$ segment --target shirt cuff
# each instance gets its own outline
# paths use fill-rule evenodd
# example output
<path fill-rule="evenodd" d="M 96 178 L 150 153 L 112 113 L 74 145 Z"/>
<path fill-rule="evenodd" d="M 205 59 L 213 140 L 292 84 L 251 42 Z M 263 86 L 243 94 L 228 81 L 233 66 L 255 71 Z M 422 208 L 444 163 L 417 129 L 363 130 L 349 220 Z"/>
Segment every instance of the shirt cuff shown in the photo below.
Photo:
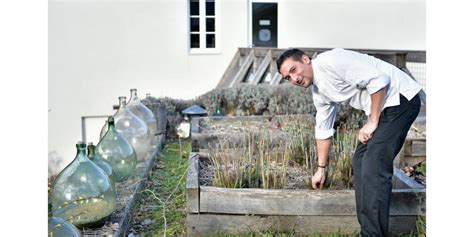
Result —
<path fill-rule="evenodd" d="M 332 137 L 335 132 L 335 129 L 323 130 L 316 128 L 315 131 L 315 138 L 318 139 L 326 139 Z"/>

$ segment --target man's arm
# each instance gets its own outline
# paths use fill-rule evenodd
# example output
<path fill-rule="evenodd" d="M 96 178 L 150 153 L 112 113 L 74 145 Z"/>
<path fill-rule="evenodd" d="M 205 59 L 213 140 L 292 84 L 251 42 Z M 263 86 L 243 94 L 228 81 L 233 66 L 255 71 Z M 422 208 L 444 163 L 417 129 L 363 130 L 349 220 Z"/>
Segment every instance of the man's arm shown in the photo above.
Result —
<path fill-rule="evenodd" d="M 387 90 L 387 86 L 386 86 L 381 89 L 375 93 L 371 94 L 371 112 L 367 122 L 359 131 L 359 133 L 358 138 L 361 143 L 366 144 L 368 140 L 372 138 L 373 133 L 376 129 L 378 125 L 379 120 L 382 109 L 385 102 L 385 97 Z"/>
<path fill-rule="evenodd" d="M 316 173 L 313 175 L 312 180 L 312 185 L 313 189 L 318 189 L 316 188 L 322 189 L 325 179 L 326 165 L 327 167 L 328 161 L 329 153 L 332 141 L 332 137 L 325 139 L 316 139 L 316 144 L 318 156 L 318 161 L 317 165 L 318 167 Z"/>

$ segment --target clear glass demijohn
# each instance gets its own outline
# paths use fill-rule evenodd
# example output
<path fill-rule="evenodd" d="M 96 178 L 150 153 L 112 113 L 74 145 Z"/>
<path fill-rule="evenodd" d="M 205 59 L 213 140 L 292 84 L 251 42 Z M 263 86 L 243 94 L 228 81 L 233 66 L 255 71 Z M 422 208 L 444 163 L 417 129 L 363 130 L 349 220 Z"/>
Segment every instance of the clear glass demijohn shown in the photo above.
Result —
<path fill-rule="evenodd" d="M 157 121 L 152 111 L 146 106 L 142 103 L 137 95 L 137 89 L 130 89 L 131 95 L 130 99 L 127 104 L 127 108 L 131 111 L 142 120 L 146 123 L 148 128 L 150 132 L 150 142 L 151 142 L 154 136 L 157 131 Z"/>
<path fill-rule="evenodd" d="M 126 138 L 129 143 L 133 146 L 137 155 L 137 160 L 145 160 L 147 154 L 150 147 L 150 132 L 146 123 L 129 110 L 126 104 L 126 97 L 122 96 L 118 98 L 120 103 L 119 109 L 114 116 L 115 122 L 115 127 L 118 132 Z"/>
<path fill-rule="evenodd" d="M 114 118 L 110 116 L 108 119 L 108 130 L 99 142 L 96 147 L 95 151 L 97 152 L 94 154 L 100 156 L 100 159 L 106 160 L 108 164 L 110 164 L 113 170 L 116 183 L 117 182 L 121 182 L 127 179 L 132 176 L 135 172 L 136 167 L 137 163 L 137 156 L 135 151 L 132 145 L 128 142 L 126 138 L 119 133 L 116 129 L 114 123 Z"/>
<path fill-rule="evenodd" d="M 104 135 L 105 135 L 108 130 L 108 120 L 105 120 L 105 123 L 102 128 L 100 134 L 100 139 L 102 139 Z"/>
<path fill-rule="evenodd" d="M 77 226 L 84 226 L 95 225 L 99 223 L 114 211 L 116 204 L 116 193 L 115 186 L 104 171 L 91 161 L 86 155 L 86 145 L 82 142 L 76 143 L 77 153 L 75 158 L 66 168 L 61 171 L 54 182 L 50 196 L 53 216 L 62 218 Z"/>
<path fill-rule="evenodd" d="M 63 219 L 58 217 L 51 217 L 49 218 L 48 219 L 48 237 L 80 237 L 82 236 L 80 231 L 75 226 Z"/>
<path fill-rule="evenodd" d="M 103 170 L 104 170 L 108 177 L 110 178 L 114 185 L 115 185 L 115 174 L 111 165 L 98 154 L 96 152 L 96 146 L 94 146 L 92 142 L 90 142 L 87 147 L 87 154 L 88 158 L 92 161 Z"/>

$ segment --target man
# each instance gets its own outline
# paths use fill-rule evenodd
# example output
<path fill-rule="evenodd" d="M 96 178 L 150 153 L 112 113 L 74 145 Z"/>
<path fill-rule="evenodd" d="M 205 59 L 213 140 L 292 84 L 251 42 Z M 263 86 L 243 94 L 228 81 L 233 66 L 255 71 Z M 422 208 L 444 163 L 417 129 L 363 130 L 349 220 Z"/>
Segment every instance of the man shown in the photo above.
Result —
<path fill-rule="evenodd" d="M 333 127 L 336 117 L 337 104 L 347 100 L 352 107 L 365 111 L 369 121 L 359 130 L 358 137 L 359 142 L 353 157 L 353 165 L 357 215 L 361 228 L 361 236 L 388 236 L 388 225 L 393 169 L 393 160 L 400 150 L 410 127 L 420 111 L 420 100 L 417 94 L 421 89 L 420 85 L 399 69 L 392 65 L 368 55 L 339 48 L 321 53 L 314 60 L 299 49 L 288 49 L 278 58 L 277 63 L 278 70 L 283 77 L 294 85 L 305 87 L 312 86 L 313 101 L 317 111 L 316 116 L 315 134 L 318 159 L 318 168 L 312 179 L 312 187 L 321 189 L 325 180 L 325 174 L 333 135 L 335 131 Z"/>

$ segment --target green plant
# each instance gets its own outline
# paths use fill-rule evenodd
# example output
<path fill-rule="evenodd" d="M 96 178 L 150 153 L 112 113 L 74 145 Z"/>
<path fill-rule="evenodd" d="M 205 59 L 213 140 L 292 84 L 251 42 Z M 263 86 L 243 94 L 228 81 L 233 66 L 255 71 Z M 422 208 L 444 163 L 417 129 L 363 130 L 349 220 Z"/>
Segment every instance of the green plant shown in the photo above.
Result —
<path fill-rule="evenodd" d="M 217 125 L 208 124 L 208 128 L 217 130 L 232 127 L 233 131 L 244 131 L 245 138 L 243 143 L 237 134 L 235 138 L 230 137 L 220 138 L 217 147 L 210 147 L 210 156 L 215 169 L 214 185 L 219 187 L 240 188 L 285 188 L 288 166 L 299 167 L 308 178 L 304 186 L 310 188 L 310 178 L 314 172 L 314 165 L 316 161 L 316 151 L 314 139 L 314 122 L 308 122 L 308 115 L 292 115 L 283 117 L 275 117 L 259 122 L 239 121 Z M 332 189 L 348 189 L 352 187 L 352 156 L 357 144 L 357 130 L 344 126 L 337 129 L 334 139 L 328 171 L 328 177 L 325 187 Z M 276 130 L 274 124 L 278 125 Z"/>
<path fill-rule="evenodd" d="M 290 152 L 288 146 L 282 145 L 273 140 L 270 133 L 262 132 L 247 132 L 245 135 L 245 142 L 239 145 L 231 142 L 227 139 L 221 139 L 215 149 L 210 149 L 210 159 L 215 169 L 213 183 L 214 186 L 231 188 L 283 188 L 286 182 L 286 168 L 288 164 L 290 156 Z M 284 147 L 283 151 L 278 147 Z"/>
<path fill-rule="evenodd" d="M 404 235 L 404 236 L 417 237 L 425 237 L 426 235 L 426 216 L 417 216 L 416 222 L 415 225 L 415 229 L 411 231 L 408 235 Z"/>
<path fill-rule="evenodd" d="M 337 128 L 333 141 L 331 159 L 328 169 L 328 181 L 327 183 L 328 187 L 338 186 L 342 186 L 344 188 L 351 188 L 352 184 L 352 156 L 356 148 L 357 144 L 357 130 L 351 129 L 347 129 L 343 128 Z"/>
<path fill-rule="evenodd" d="M 154 222 L 147 227 L 141 226 L 140 235 L 147 236 L 182 236 L 186 234 L 186 213 L 185 209 L 186 205 L 185 181 L 189 162 L 180 155 L 180 147 L 178 142 L 173 142 L 166 145 L 163 149 L 157 162 L 154 166 L 153 170 L 149 175 L 150 180 L 140 195 L 140 200 L 135 207 L 134 214 L 135 218 L 139 217 L 141 220 L 146 219 L 150 219 Z M 188 139 L 182 142 L 182 150 L 183 154 L 191 152 L 191 144 Z"/>
<path fill-rule="evenodd" d="M 422 175 L 426 176 L 426 163 L 424 162 L 421 163 L 416 166 L 416 171 L 420 172 Z"/>

